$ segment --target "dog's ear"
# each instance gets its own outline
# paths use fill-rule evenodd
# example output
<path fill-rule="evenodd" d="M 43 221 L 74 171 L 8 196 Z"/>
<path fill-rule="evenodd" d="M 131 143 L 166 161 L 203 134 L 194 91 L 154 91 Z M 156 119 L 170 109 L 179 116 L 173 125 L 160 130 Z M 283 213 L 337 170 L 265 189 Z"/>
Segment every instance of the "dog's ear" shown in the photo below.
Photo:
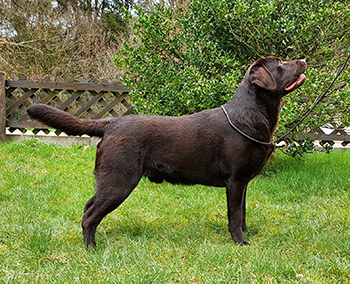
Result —
<path fill-rule="evenodd" d="M 259 60 L 250 67 L 249 74 L 249 78 L 250 82 L 255 84 L 266 90 L 272 91 L 277 89 L 277 84 L 274 77 L 270 71 L 266 68 L 262 61 Z"/>

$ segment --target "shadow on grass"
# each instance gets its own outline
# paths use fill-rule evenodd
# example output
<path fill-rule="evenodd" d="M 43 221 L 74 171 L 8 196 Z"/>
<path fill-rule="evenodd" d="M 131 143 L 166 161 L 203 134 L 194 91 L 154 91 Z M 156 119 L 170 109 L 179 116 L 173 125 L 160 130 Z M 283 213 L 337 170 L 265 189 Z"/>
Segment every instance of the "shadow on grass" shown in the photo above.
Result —
<path fill-rule="evenodd" d="M 193 220 L 185 224 L 171 221 L 165 222 L 163 217 L 161 222 L 157 222 L 145 220 L 133 220 L 129 222 L 113 220 L 106 218 L 98 228 L 96 235 L 97 247 L 102 249 L 107 246 L 111 245 L 114 246 L 126 240 L 132 243 L 145 243 L 143 242 L 156 243 L 162 242 L 169 243 L 174 243 L 180 245 L 194 242 L 197 243 L 204 243 L 208 241 L 222 245 L 235 245 L 232 240 L 229 232 L 226 219 L 215 221 L 202 218 L 196 222 Z M 258 235 L 258 227 L 252 225 L 250 232 L 244 232 L 245 239 L 249 242 L 253 242 L 256 235 Z"/>

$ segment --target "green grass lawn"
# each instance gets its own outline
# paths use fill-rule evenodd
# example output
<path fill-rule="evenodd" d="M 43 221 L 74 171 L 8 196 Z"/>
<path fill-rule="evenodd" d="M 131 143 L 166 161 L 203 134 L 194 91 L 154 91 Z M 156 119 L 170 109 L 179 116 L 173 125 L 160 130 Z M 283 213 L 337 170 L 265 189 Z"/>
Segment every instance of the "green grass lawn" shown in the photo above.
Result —
<path fill-rule="evenodd" d="M 242 247 L 233 243 L 227 229 L 225 189 L 200 186 L 176 186 L 166 183 L 158 185 L 143 179 L 131 195 L 120 207 L 105 218 L 99 227 L 96 235 L 98 250 L 86 250 L 82 240 L 81 219 L 85 203 L 94 193 L 94 178 L 93 173 L 95 148 L 82 146 L 61 147 L 30 141 L 0 144 L 0 283 L 325 283 L 350 283 L 350 152 L 314 153 L 300 163 L 287 156 L 278 153 L 276 162 L 250 183 L 247 198 L 247 226 L 253 234 L 244 235 L 251 246 Z"/>

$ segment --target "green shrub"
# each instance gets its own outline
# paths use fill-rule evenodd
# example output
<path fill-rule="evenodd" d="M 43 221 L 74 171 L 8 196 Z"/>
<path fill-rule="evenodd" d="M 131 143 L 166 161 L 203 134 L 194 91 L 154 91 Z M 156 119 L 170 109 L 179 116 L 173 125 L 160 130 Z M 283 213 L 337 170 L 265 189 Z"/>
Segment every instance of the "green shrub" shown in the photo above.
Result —
<path fill-rule="evenodd" d="M 171 10 L 157 4 L 155 11 L 148 13 L 138 8 L 133 30 L 134 34 L 132 42 L 125 44 L 118 55 L 114 58 L 116 63 L 127 71 L 123 79 L 124 83 L 133 89 L 131 97 L 137 113 L 169 115 L 181 115 L 219 106 L 231 98 L 250 64 L 262 56 L 277 56 L 287 60 L 301 58 L 306 58 L 308 62 L 307 81 L 302 88 L 286 97 L 282 108 L 280 125 L 277 131 L 277 135 L 284 133 L 295 123 L 325 89 L 334 77 L 338 67 L 345 59 L 349 50 L 350 34 L 350 4 L 346 1 L 326 1 L 316 2 L 307 0 L 295 1 L 242 1 L 212 0 L 206 1 L 194 0 L 190 7 L 189 12 L 175 16 Z M 345 71 L 327 99 L 319 105 L 298 130 L 311 129 L 329 122 L 333 122 L 335 118 L 344 125 L 349 125 L 350 87 L 344 83 L 350 79 L 349 71 Z"/>

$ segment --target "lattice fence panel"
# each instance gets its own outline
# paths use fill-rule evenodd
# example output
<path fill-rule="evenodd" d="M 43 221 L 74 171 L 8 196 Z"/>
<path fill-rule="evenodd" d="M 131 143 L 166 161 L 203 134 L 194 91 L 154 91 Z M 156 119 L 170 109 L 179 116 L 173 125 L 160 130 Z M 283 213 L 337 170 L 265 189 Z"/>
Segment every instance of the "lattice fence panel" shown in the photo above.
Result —
<path fill-rule="evenodd" d="M 82 79 L 77 83 L 60 79 L 56 82 L 49 82 L 46 78 L 42 80 L 38 79 L 31 81 L 25 78 L 10 80 L 6 80 L 6 125 L 11 133 L 20 130 L 23 134 L 29 129 L 33 129 L 34 134 L 43 129 L 45 133 L 49 133 L 48 126 L 36 121 L 32 121 L 25 111 L 31 104 L 42 103 L 55 107 L 78 117 L 86 119 L 93 119 L 110 118 L 125 115 L 132 113 L 132 108 L 126 99 L 130 91 L 120 84 L 106 82 L 98 83 L 91 81 L 87 82 Z M 59 131 L 54 132 L 59 135 Z"/>
<path fill-rule="evenodd" d="M 317 128 L 305 134 L 299 136 L 298 138 L 302 140 L 309 137 L 316 141 L 321 146 L 323 146 L 327 144 L 333 147 L 340 148 L 349 149 L 350 147 L 350 128 L 345 128 L 343 127 L 339 128 L 335 123 L 333 124 L 328 124 L 327 127 Z"/>

